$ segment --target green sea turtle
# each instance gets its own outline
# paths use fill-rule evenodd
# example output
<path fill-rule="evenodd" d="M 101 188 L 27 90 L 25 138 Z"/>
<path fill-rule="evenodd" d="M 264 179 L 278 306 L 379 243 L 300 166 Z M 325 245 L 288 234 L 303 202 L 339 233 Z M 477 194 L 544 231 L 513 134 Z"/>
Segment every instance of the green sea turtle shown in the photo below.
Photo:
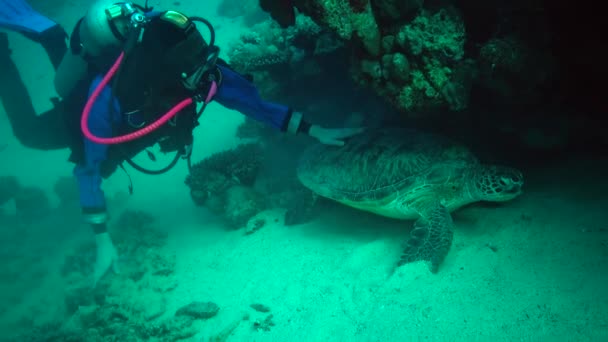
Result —
<path fill-rule="evenodd" d="M 511 200 L 522 193 L 523 173 L 512 168 L 492 165 L 482 165 L 474 155 L 465 147 L 444 137 L 432 134 L 403 129 L 378 129 L 352 137 L 344 147 L 316 145 L 304 152 L 298 167 L 298 177 L 302 184 L 321 196 L 331 199 L 352 207 L 395 219 L 417 219 L 398 266 L 420 260 L 429 261 L 432 273 L 436 271 L 451 247 L 453 223 L 449 213 L 463 206 L 478 201 L 488 201 L 499 202 Z"/>

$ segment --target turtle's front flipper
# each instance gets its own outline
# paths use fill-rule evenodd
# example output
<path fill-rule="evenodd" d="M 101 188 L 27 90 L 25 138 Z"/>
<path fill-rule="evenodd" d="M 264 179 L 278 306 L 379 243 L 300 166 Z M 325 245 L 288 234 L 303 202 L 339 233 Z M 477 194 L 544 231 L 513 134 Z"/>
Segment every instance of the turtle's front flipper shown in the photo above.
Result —
<path fill-rule="evenodd" d="M 422 260 L 430 261 L 430 268 L 433 273 L 437 272 L 439 266 L 449 251 L 452 242 L 453 234 L 452 228 L 453 224 L 451 216 L 445 206 L 439 204 L 422 213 L 421 218 L 416 221 L 398 265 L 399 266 L 412 262 Z"/>

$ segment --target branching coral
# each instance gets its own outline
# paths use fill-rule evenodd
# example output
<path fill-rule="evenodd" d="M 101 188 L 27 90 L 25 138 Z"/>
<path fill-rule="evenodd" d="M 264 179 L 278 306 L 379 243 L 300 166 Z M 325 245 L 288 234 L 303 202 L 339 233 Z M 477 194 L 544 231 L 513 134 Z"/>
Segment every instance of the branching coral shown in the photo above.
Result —
<path fill-rule="evenodd" d="M 242 34 L 237 41 L 231 43 L 227 51 L 227 59 L 233 68 L 239 72 L 251 75 L 262 97 L 271 100 L 275 100 L 289 96 L 289 88 L 299 81 L 305 81 L 322 73 L 320 63 L 344 46 L 343 41 L 334 33 L 317 25 L 310 17 L 298 13 L 294 25 L 285 29 L 269 19 L 254 26 L 251 30 Z"/>
<path fill-rule="evenodd" d="M 434 13 L 424 10 L 410 23 L 404 26 L 398 33 L 396 37 L 398 44 L 416 56 L 425 53 L 443 61 L 457 61 L 463 58 L 464 53 L 465 31 L 464 22 L 456 10 L 452 8 L 443 8 Z"/>
<path fill-rule="evenodd" d="M 362 46 L 367 53 L 376 57 L 380 52 L 381 40 L 380 30 L 373 12 L 371 1 L 367 0 L 346 1 L 338 0 L 319 0 L 317 1 L 306 1 L 298 2 L 297 7 L 304 13 L 311 17 L 322 26 L 328 28 L 344 40 L 348 41 L 356 37 L 360 41 Z"/>
<path fill-rule="evenodd" d="M 264 69 L 270 66 L 281 65 L 286 65 L 301 58 L 298 54 L 307 53 L 312 53 L 315 49 L 315 42 L 323 33 L 320 27 L 314 23 L 311 19 L 300 14 L 296 19 L 296 25 L 286 29 L 282 29 L 275 23 L 271 21 L 265 21 L 254 26 L 251 30 L 243 34 L 238 41 L 232 44 L 227 54 L 230 62 L 233 67 L 239 71 L 244 72 L 254 71 Z"/>
<path fill-rule="evenodd" d="M 194 191 L 207 191 L 214 189 L 222 191 L 225 187 L 219 187 L 210 186 L 209 173 L 217 174 L 227 180 L 230 185 L 242 185 L 251 186 L 255 180 L 257 174 L 262 162 L 262 155 L 261 148 L 258 144 L 252 143 L 240 145 L 233 149 L 217 153 L 197 163 L 192 166 L 191 174 L 186 178 L 186 184 Z"/>

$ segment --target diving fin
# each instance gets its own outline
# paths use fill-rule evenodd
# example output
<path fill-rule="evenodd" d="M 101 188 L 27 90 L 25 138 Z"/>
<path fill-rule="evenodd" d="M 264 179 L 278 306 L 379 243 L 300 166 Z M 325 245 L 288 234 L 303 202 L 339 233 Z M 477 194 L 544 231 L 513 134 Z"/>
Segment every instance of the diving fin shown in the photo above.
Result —
<path fill-rule="evenodd" d="M 22 0 L 0 0 L 0 27 L 23 33 L 32 33 L 39 34 L 49 29 L 57 24 L 57 23 L 36 11 L 26 2 Z"/>

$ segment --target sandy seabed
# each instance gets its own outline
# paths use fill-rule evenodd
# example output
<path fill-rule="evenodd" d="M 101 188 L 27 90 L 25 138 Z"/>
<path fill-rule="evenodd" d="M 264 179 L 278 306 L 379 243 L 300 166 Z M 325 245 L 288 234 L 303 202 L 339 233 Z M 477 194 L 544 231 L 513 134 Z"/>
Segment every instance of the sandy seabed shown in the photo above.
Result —
<path fill-rule="evenodd" d="M 453 246 L 439 272 L 432 275 L 423 263 L 410 264 L 391 272 L 412 222 L 390 220 L 336 205 L 308 224 L 286 227 L 281 222 L 280 211 L 270 213 L 268 224 L 251 236 L 239 231 L 226 231 L 217 219 L 194 208 L 183 184 L 185 167 L 157 179 L 142 177 L 136 179 L 136 194 L 127 206 L 153 213 L 168 234 L 168 250 L 175 254 L 177 287 L 167 294 L 168 314 L 195 300 L 210 300 L 221 306 L 218 315 L 205 322 L 193 341 L 199 341 L 238 320 L 247 312 L 256 319 L 249 307 L 251 303 L 262 303 L 271 309 L 273 326 L 266 330 L 252 329 L 250 324 L 239 324 L 229 337 L 231 341 L 608 341 L 608 331 L 608 184 L 605 179 L 608 169 L 607 161 L 574 159 L 543 169 L 524 170 L 526 178 L 525 194 L 516 200 L 499 205 L 475 204 L 453 214 L 456 227 Z M 91 238 L 75 216 L 52 217 L 50 222 L 18 231 L 3 232 L 3 244 L 10 244 L 9 239 L 26 239 L 30 242 L 11 257 L 25 257 L 37 271 L 27 287 L 5 283 L 1 296 L 11 302 L 1 312 L 3 336 L 8 336 L 17 321 L 43 319 L 56 313 L 53 308 L 62 300 L 56 274 L 69 247 Z M 55 177 L 70 173 L 66 151 L 47 153 L 21 149 L 8 137 L 8 147 L 2 154 L 1 174 L 18 174 L 24 182 L 50 191 Z M 234 145 L 233 131 L 242 117 L 212 105 L 205 119 L 214 124 L 207 128 L 201 126 L 197 139 L 198 158 Z M 43 50 L 12 34 L 11 40 L 26 80 L 39 87 L 32 96 L 39 111 L 50 106 L 51 82 L 48 65 L 26 63 Z M 40 9 L 70 27 L 85 8 L 86 2 L 63 3 L 54 7 L 47 1 L 40 4 Z M 218 29 L 218 36 L 234 37 L 239 28 L 223 20 Z M 116 175 L 107 183 L 107 190 L 125 189 L 125 175 Z M 1 136 L 11 137 L 5 114 L 0 114 Z M 201 4 L 183 3 L 183 10 L 200 8 Z M 46 165 L 46 172 L 40 173 L 39 163 Z M 15 259 L 3 261 L 4 268 Z"/>

